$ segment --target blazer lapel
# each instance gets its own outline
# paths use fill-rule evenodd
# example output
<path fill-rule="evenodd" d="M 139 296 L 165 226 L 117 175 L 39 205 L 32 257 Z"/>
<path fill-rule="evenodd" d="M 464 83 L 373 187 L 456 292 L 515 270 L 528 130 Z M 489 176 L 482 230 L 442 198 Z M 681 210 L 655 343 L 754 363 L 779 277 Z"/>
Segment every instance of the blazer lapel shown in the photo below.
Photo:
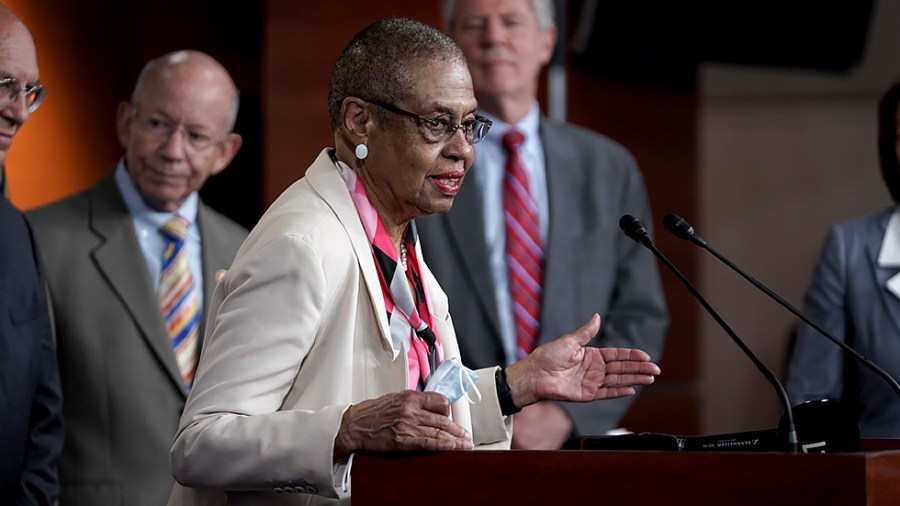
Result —
<path fill-rule="evenodd" d="M 357 258 L 362 276 L 376 315 L 383 345 L 388 349 L 392 349 L 394 359 L 400 352 L 397 343 L 393 343 L 388 325 L 387 313 L 378 273 L 374 262 L 372 250 L 355 207 L 345 184 L 332 160 L 326 148 L 307 171 L 305 176 L 311 186 L 331 208 L 347 232 Z"/>
<path fill-rule="evenodd" d="M 573 154 L 574 148 L 569 146 L 570 142 L 555 129 L 542 119 L 540 128 L 544 145 L 555 147 L 545 151 L 545 165 L 550 218 L 547 242 L 544 246 L 545 261 L 542 300 L 554 302 L 542 304 L 541 315 L 542 329 L 539 344 L 556 337 L 547 335 L 548 323 L 554 319 L 553 311 L 558 311 L 562 307 L 568 307 L 573 293 L 581 293 L 577 286 L 583 278 L 574 268 L 579 264 L 573 257 L 576 251 L 569 246 L 563 247 L 559 246 L 578 244 L 578 236 L 584 233 L 585 225 L 585 214 L 582 200 L 577 197 L 584 192 L 584 182 L 577 171 L 577 164 Z"/>
<path fill-rule="evenodd" d="M 498 310 L 494 290 L 493 276 L 490 269 L 487 247 L 484 236 L 484 213 L 477 181 L 470 173 L 470 180 L 464 184 L 455 198 L 452 211 L 441 216 L 447 222 L 449 236 L 446 244 L 463 244 L 467 246 L 455 249 L 460 253 L 459 261 L 464 268 L 459 271 L 470 277 L 470 281 L 475 288 L 475 295 L 487 309 L 492 334 L 500 336 L 500 328 Z M 479 170 L 476 162 L 469 171 Z"/>
<path fill-rule="evenodd" d="M 92 252 L 93 259 L 117 296 L 130 313 L 142 337 L 170 378 L 182 393 L 186 394 L 175 360 L 155 294 L 128 212 L 115 184 L 112 172 L 92 190 L 90 226 L 101 238 L 101 242 Z"/>
<path fill-rule="evenodd" d="M 227 269 L 231 264 L 220 265 L 212 258 L 219 249 L 216 244 L 212 244 L 211 234 L 208 233 L 207 213 L 204 205 L 200 203 L 198 209 L 197 220 L 197 224 L 201 237 L 201 265 L 203 280 L 203 303 L 201 309 L 201 320 L 200 339 L 198 345 L 202 348 L 208 314 L 209 301 L 210 301 L 216 284 L 215 275 L 215 271 L 219 269 Z"/>
<path fill-rule="evenodd" d="M 879 220 L 877 233 L 871 235 L 868 246 L 869 257 L 872 261 L 872 268 L 877 286 L 881 288 L 875 292 L 882 294 L 883 302 L 898 334 L 900 331 L 900 214 L 895 213 L 886 213 L 882 220 Z"/>
<path fill-rule="evenodd" d="M 200 201 L 198 209 L 197 222 L 201 237 L 201 245 L 203 285 L 203 301 L 201 325 L 201 336 L 204 336 L 209 307 L 216 285 L 216 271 L 229 268 L 233 260 L 226 252 L 232 251 L 231 247 L 226 246 L 229 235 L 221 232 L 222 228 L 212 217 L 212 210 Z M 199 344 L 202 348 L 202 338 Z"/>

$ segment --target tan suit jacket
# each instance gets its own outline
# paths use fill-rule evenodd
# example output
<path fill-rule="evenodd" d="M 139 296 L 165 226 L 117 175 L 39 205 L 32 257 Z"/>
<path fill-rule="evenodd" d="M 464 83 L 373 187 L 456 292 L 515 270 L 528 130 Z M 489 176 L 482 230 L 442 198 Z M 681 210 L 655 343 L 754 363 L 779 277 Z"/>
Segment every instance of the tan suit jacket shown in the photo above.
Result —
<path fill-rule="evenodd" d="M 208 330 L 194 387 L 189 397 L 172 452 L 172 465 L 176 480 L 195 489 L 176 487 L 169 505 L 224 504 L 242 504 L 333 504 L 350 500 L 341 483 L 345 466 L 332 462 L 333 446 L 344 411 L 352 403 L 407 389 L 408 367 L 405 350 L 392 343 L 372 250 L 347 189 L 327 151 L 323 151 L 303 177 L 283 193 L 262 218 L 239 251 L 232 266 L 216 288 L 211 306 Z M 476 445 L 508 447 L 512 420 L 501 415 L 494 383 L 495 368 L 480 370 L 478 386 L 485 398 L 471 407 L 464 398 L 452 406 L 453 420 L 471 431 Z M 460 356 L 445 296 L 429 270 L 423 273 L 432 298 L 435 330 L 442 342 L 445 359 Z"/>

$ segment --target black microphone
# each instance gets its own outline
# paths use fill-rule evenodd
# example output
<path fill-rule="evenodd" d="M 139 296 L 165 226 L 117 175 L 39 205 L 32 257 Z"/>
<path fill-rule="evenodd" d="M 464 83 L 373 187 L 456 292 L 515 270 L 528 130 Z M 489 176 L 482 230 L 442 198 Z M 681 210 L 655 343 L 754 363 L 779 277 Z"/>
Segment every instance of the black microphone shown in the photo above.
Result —
<path fill-rule="evenodd" d="M 714 249 L 694 231 L 693 227 L 684 219 L 673 213 L 665 214 L 663 221 L 664 227 L 675 236 L 692 242 L 710 253 L 757 288 L 781 305 L 795 316 L 848 353 L 881 378 L 900 396 L 900 386 L 897 381 L 881 368 L 859 353 L 846 343 L 840 340 L 818 324 L 810 319 L 788 302 L 734 264 Z"/>
<path fill-rule="evenodd" d="M 799 453 L 799 445 L 790 402 L 782 384 L 772 372 L 734 332 L 689 281 L 653 244 L 646 229 L 637 218 L 626 214 L 619 221 L 620 228 L 630 238 L 640 243 L 649 249 L 679 280 L 692 294 L 754 364 L 775 389 L 783 408 L 786 430 L 786 444 L 788 453 Z"/>

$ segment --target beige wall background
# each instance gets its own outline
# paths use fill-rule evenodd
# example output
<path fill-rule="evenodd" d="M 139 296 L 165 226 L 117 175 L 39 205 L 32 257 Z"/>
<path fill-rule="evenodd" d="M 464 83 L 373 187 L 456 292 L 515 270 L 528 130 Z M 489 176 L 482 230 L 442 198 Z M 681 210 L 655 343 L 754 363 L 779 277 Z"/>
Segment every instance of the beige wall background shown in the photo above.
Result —
<path fill-rule="evenodd" d="M 900 2 L 876 1 L 863 60 L 848 73 L 711 65 L 701 67 L 698 114 L 699 194 L 695 229 L 716 249 L 800 309 L 829 224 L 891 205 L 891 200 L 879 173 L 876 143 L 876 107 L 881 94 L 900 74 Z M 705 313 L 700 316 L 701 370 L 701 433 L 718 433 L 775 427 L 782 412 L 775 392 L 719 326 Z M 797 320 L 710 255 L 701 254 L 699 288 L 733 329 L 777 375 L 784 378 L 789 338 Z"/>

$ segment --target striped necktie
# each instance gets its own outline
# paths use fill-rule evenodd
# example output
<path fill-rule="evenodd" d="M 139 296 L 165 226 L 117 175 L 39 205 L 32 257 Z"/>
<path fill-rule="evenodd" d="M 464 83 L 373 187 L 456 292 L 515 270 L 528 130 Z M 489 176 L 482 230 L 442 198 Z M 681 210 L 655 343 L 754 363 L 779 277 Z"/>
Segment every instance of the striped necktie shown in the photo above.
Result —
<path fill-rule="evenodd" d="M 160 232 L 168 242 L 163 254 L 158 297 L 182 380 L 188 390 L 191 388 L 197 363 L 200 317 L 199 299 L 196 286 L 193 281 L 185 247 L 185 239 L 189 225 L 188 221 L 177 215 L 160 228 Z"/>
<path fill-rule="evenodd" d="M 504 134 L 502 141 L 507 154 L 506 169 L 503 188 L 504 196 L 504 219 L 506 235 L 506 253 L 510 291 L 517 344 L 517 359 L 522 359 L 532 351 L 539 335 L 544 255 L 540 235 L 537 206 L 529 190 L 528 176 L 520 150 L 525 136 L 517 130 L 510 130 Z"/>

